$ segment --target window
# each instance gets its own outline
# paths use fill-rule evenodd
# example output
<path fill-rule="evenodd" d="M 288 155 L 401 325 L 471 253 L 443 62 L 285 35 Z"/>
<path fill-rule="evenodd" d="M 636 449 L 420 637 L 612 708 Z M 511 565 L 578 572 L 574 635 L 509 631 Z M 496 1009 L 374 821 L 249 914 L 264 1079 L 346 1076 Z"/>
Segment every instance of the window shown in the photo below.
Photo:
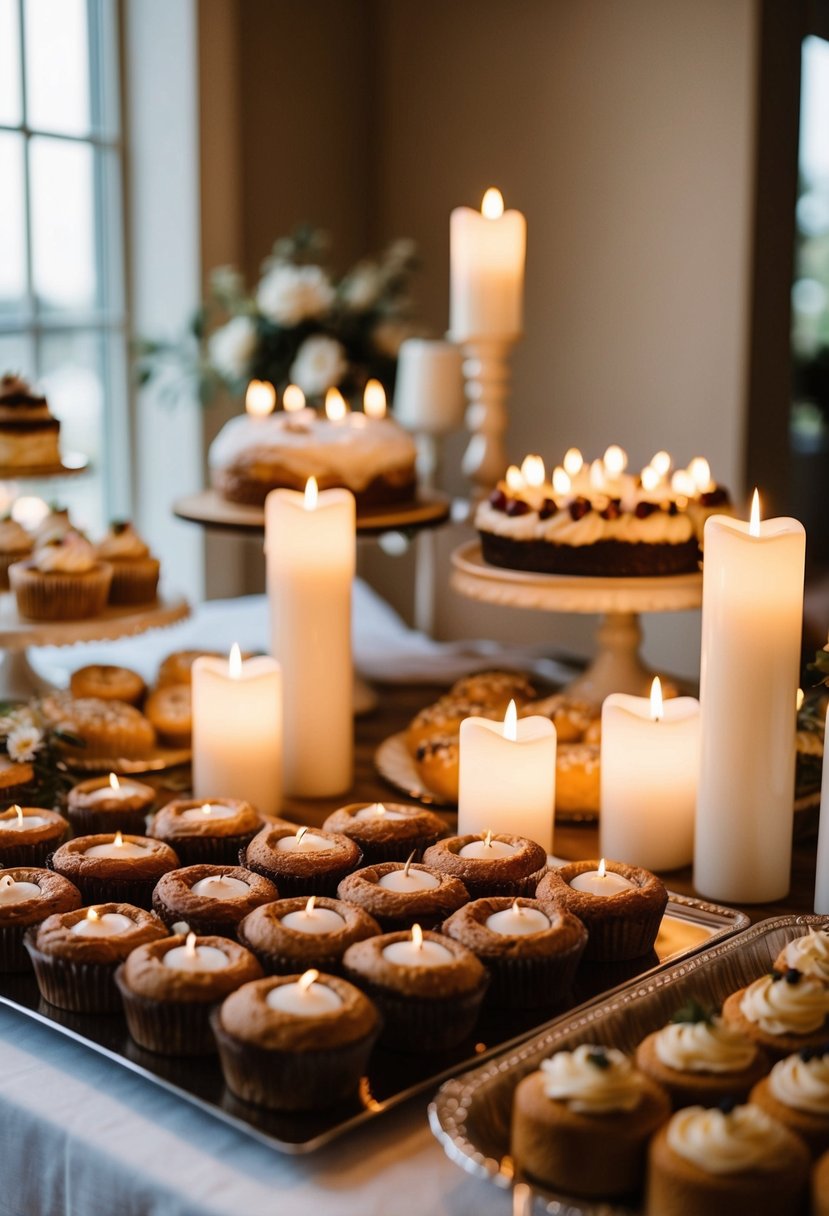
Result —
<path fill-rule="evenodd" d="M 125 463 L 127 387 L 124 301 L 117 17 L 116 0 L 0 0 L 0 241 L 0 371 L 18 371 L 41 386 L 62 426 L 62 450 L 84 453 L 93 465 L 88 475 L 57 482 L 20 483 L 20 492 L 62 499 L 80 526 L 100 532 L 109 515 L 129 508 Z"/>

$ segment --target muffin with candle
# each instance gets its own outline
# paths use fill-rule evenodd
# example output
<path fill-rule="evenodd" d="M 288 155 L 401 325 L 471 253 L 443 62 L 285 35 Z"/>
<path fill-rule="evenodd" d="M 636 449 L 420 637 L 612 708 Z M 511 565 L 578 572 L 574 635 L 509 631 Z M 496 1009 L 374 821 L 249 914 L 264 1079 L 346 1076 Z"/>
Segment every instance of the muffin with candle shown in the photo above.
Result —
<path fill-rule="evenodd" d="M 409 1052 L 426 1053 L 448 1050 L 462 1042 L 474 1029 L 489 981 L 488 973 L 473 953 L 454 939 L 432 932 L 423 932 L 417 923 L 410 930 L 376 936 L 348 947 L 343 958 L 345 976 L 364 990 L 379 1008 L 384 1020 L 382 1042 L 389 1047 Z"/>
<path fill-rule="evenodd" d="M 359 868 L 362 862 L 362 852 L 355 842 L 345 835 L 301 827 L 295 829 L 280 823 L 269 823 L 259 831 L 239 856 L 242 864 L 270 879 L 276 884 L 282 895 L 286 897 L 316 895 L 336 896 L 338 884 L 346 875 Z"/>
<path fill-rule="evenodd" d="M 426 850 L 423 860 L 425 866 L 439 874 L 444 874 L 460 879 L 472 899 L 491 896 L 533 896 L 547 869 L 547 854 L 540 845 L 523 837 L 507 834 L 494 834 L 488 831 L 481 836 L 474 835 L 456 836 L 441 840 Z"/>
<path fill-rule="evenodd" d="M 829 1037 L 829 988 L 818 980 L 806 975 L 795 968 L 789 968 L 784 972 L 775 970 L 729 996 L 723 1004 L 723 1016 L 726 1022 L 763 1047 L 772 1058 L 777 1060 L 806 1048 L 819 1048 Z"/>
<path fill-rule="evenodd" d="M 578 917 L 586 926 L 589 934 L 584 959 L 600 962 L 614 962 L 642 957 L 653 949 L 668 900 L 666 888 L 656 876 L 644 869 L 602 859 L 598 861 L 571 862 L 549 871 L 537 888 L 537 897 L 540 901 L 564 907 Z"/>
<path fill-rule="evenodd" d="M 92 664 L 78 669 L 71 675 L 69 688 L 72 698 L 98 698 L 104 700 L 118 700 L 136 706 L 140 704 L 146 691 L 144 680 L 137 672 L 121 666 L 101 664 Z"/>
<path fill-rule="evenodd" d="M 238 862 L 239 853 L 262 828 L 262 820 L 251 804 L 243 800 L 226 798 L 215 798 L 207 801 L 177 799 L 169 802 L 156 813 L 151 822 L 149 835 L 170 845 L 177 853 L 183 865 L 211 864 L 231 866 Z"/>
<path fill-rule="evenodd" d="M 573 1050 L 559 1051 L 518 1083 L 513 1100 L 511 1152 L 517 1170 L 556 1190 L 588 1199 L 615 1199 L 634 1193 L 643 1181 L 648 1140 L 670 1115 L 670 1100 L 662 1088 L 638 1070 L 621 1051 L 603 1046 L 582 1043 Z"/>
<path fill-rule="evenodd" d="M 29 619 L 43 621 L 78 620 L 96 616 L 105 608 L 112 576 L 112 567 L 97 558 L 94 549 L 79 533 L 69 531 L 63 537 L 51 539 L 38 548 L 30 558 L 11 564 L 8 569 L 10 585 L 15 595 L 19 614 Z"/>
<path fill-rule="evenodd" d="M 498 897 L 478 899 L 467 904 L 451 915 L 442 926 L 442 932 L 470 949 L 488 969 L 491 981 L 487 996 L 489 1003 L 500 1008 L 526 1009 L 557 1005 L 568 992 L 587 942 L 587 932 L 581 921 L 567 911 L 551 906 L 543 907 L 538 901 Z"/>
<path fill-rule="evenodd" d="M 360 803 L 344 806 L 327 817 L 323 825 L 323 831 L 343 834 L 353 840 L 361 848 L 366 865 L 390 861 L 404 861 L 413 853 L 419 859 L 427 848 L 448 832 L 445 822 L 437 815 L 425 808 L 392 803 Z"/>
<path fill-rule="evenodd" d="M 694 999 L 676 1012 L 668 1024 L 645 1038 L 636 1049 L 636 1067 L 661 1085 L 669 1094 L 675 1109 L 688 1105 L 714 1106 L 727 1097 L 745 1102 L 751 1089 L 769 1070 L 770 1062 L 764 1050 L 734 1027 L 727 1024 L 714 1010 L 707 1009 Z"/>
<path fill-rule="evenodd" d="M 50 727 L 80 740 L 77 747 L 64 741 L 61 745 L 68 754 L 80 757 L 133 758 L 147 755 L 156 745 L 155 730 L 145 716 L 133 706 L 120 701 L 89 697 L 76 699 L 67 691 L 47 695 L 40 703 L 41 712 Z"/>
<path fill-rule="evenodd" d="M 171 747 L 185 748 L 190 746 L 192 738 L 192 697 L 190 684 L 173 684 L 156 688 L 148 696 L 144 706 L 144 713 L 155 729 L 161 742 Z"/>
<path fill-rule="evenodd" d="M 33 546 L 33 539 L 26 530 L 9 515 L 5 515 L 0 521 L 0 591 L 10 591 L 10 585 L 8 571 L 11 564 L 24 560 L 31 554 Z"/>
<path fill-rule="evenodd" d="M 28 928 L 23 941 L 32 961 L 41 995 L 48 1003 L 73 1012 L 90 1013 L 116 1012 L 120 1010 L 120 1000 L 114 979 L 116 969 L 136 947 L 168 936 L 168 929 L 154 914 L 130 904 L 113 901 L 55 914 L 45 919 L 39 926 Z"/>
<path fill-rule="evenodd" d="M 343 954 L 354 943 L 379 934 L 381 930 L 377 922 L 363 910 L 341 900 L 312 895 L 279 900 L 258 908 L 249 914 L 238 926 L 238 940 L 254 953 L 267 974 L 293 974 L 313 968 L 332 974 L 340 974 Z"/>
<path fill-rule="evenodd" d="M 262 876 L 242 867 L 198 864 L 170 871 L 160 878 L 153 892 L 152 905 L 155 912 L 169 927 L 184 921 L 198 934 L 235 938 L 239 922 L 260 906 L 278 899 L 278 891 L 274 884 Z"/>
<path fill-rule="evenodd" d="M 108 601 L 115 605 L 138 605 L 150 603 L 156 598 L 160 567 L 160 561 L 151 555 L 149 548 L 129 521 L 112 521 L 106 536 L 95 546 L 99 559 L 111 565 L 113 572 Z"/>
<path fill-rule="evenodd" d="M 338 897 L 369 914 L 387 932 L 409 929 L 417 922 L 423 928 L 434 928 L 469 901 L 469 893 L 461 881 L 448 874 L 437 873 L 415 862 L 412 855 L 405 863 L 387 862 L 359 869 L 342 880 L 338 888 Z"/>
<path fill-rule="evenodd" d="M 304 1111 L 330 1107 L 355 1096 L 381 1025 L 377 1008 L 358 988 L 340 978 L 311 969 L 300 975 L 270 977 L 243 986 L 229 996 L 211 1017 L 226 1085 L 233 1095 L 244 1102 L 279 1111 Z"/>
<path fill-rule="evenodd" d="M 0 972 L 27 970 L 31 964 L 23 943 L 24 936 L 27 929 L 40 923 L 51 915 L 67 912 L 80 907 L 82 901 L 77 888 L 68 881 L 46 869 L 27 867 L 17 867 L 0 871 Z"/>
<path fill-rule="evenodd" d="M 824 929 L 810 926 L 805 934 L 790 941 L 781 951 L 774 964 L 776 970 L 784 972 L 793 967 L 811 978 L 829 984 L 829 933 Z"/>
<path fill-rule="evenodd" d="M 71 789 L 67 797 L 67 815 L 75 835 L 86 835 L 118 831 L 142 835 L 146 829 L 146 817 L 154 805 L 157 793 L 154 788 L 130 778 L 119 778 L 114 772 L 105 777 L 96 777 L 80 782 Z"/>
<path fill-rule="evenodd" d="M 254 956 L 239 944 L 221 936 L 200 936 L 190 933 L 149 942 L 133 950 L 115 974 L 115 981 L 120 992 L 130 1036 L 144 1049 L 161 1054 L 179 1057 L 212 1054 L 216 1049 L 209 1018 L 212 1008 L 241 986 L 262 977 L 262 970 Z"/>
<path fill-rule="evenodd" d="M 57 812 L 43 808 L 22 807 L 15 804 L 0 813 L 0 855 L 5 866 L 44 866 L 48 857 L 67 837 L 69 830 L 68 822 Z"/>
<path fill-rule="evenodd" d="M 815 1158 L 829 1150 L 829 1047 L 825 1044 L 818 1049 L 806 1048 L 777 1062 L 769 1074 L 758 1081 L 751 1091 L 749 1102 L 759 1106 L 803 1140 Z"/>
<path fill-rule="evenodd" d="M 159 840 L 139 835 L 128 835 L 117 832 L 77 837 L 60 846 L 49 859 L 49 867 L 76 885 L 86 903 L 107 902 L 125 902 L 147 909 L 151 907 L 153 889 L 162 875 L 179 867 L 179 860 L 174 850 Z"/>

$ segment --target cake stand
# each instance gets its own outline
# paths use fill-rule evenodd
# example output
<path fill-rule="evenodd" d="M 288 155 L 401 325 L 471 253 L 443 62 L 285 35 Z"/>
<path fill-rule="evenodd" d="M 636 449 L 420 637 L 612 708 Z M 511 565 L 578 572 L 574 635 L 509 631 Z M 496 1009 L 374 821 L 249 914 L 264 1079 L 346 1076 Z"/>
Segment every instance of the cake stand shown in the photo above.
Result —
<path fill-rule="evenodd" d="M 483 559 L 480 542 L 472 540 L 456 549 L 452 556 L 451 586 L 462 595 L 485 603 L 557 613 L 600 614 L 601 620 L 596 633 L 596 654 L 588 669 L 566 688 L 569 694 L 598 706 L 611 691 L 647 695 L 654 672 L 648 670 L 640 656 L 642 636 L 639 614 L 645 612 L 659 613 L 692 610 L 701 606 L 703 576 L 699 573 L 659 577 L 607 578 L 549 575 L 510 570 L 488 565 Z"/>
<path fill-rule="evenodd" d="M 69 452 L 62 455 L 60 462 L 54 464 L 21 468 L 0 465 L 0 482 L 15 482 L 29 480 L 57 479 L 86 473 L 89 468 L 89 462 L 87 457 L 79 453 Z"/>

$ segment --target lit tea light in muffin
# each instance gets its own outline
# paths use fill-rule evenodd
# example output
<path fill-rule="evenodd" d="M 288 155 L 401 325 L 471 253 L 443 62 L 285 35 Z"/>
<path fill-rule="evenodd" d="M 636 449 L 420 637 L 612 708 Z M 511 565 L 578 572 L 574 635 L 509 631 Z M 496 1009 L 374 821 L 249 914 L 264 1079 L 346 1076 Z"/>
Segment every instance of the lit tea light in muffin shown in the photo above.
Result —
<path fill-rule="evenodd" d="M 546 477 L 546 473 L 544 463 L 542 457 L 538 455 L 527 455 L 522 463 L 520 472 L 527 486 L 531 488 L 538 488 L 543 485 Z"/>
<path fill-rule="evenodd" d="M 331 847 L 326 839 L 318 835 L 310 833 L 306 825 L 299 828 L 295 835 L 282 837 L 276 843 L 276 850 L 284 852 L 309 852 L 326 850 Z"/>
<path fill-rule="evenodd" d="M 71 933 L 77 936 L 98 938 L 116 936 L 134 928 L 134 922 L 128 917 L 120 913 L 113 913 L 109 912 L 100 914 L 95 907 L 89 907 L 85 917 L 72 926 Z"/>
<path fill-rule="evenodd" d="M 389 961 L 402 966 L 428 967 L 435 966 L 444 966 L 452 962 L 454 957 L 451 951 L 441 944 L 435 941 L 424 939 L 420 924 L 413 924 L 411 931 L 411 937 L 407 940 L 393 942 L 383 948 L 383 956 Z"/>
<path fill-rule="evenodd" d="M 268 382 L 254 379 L 250 381 L 246 392 L 245 403 L 246 414 L 254 418 L 265 418 L 273 412 L 276 402 L 276 393 L 273 385 Z"/>
<path fill-rule="evenodd" d="M 26 814 L 19 805 L 12 805 L 0 820 L 0 830 L 9 830 L 18 831 L 42 827 L 48 822 L 46 818 L 40 815 Z"/>
<path fill-rule="evenodd" d="M 510 908 L 503 909 L 490 915 L 485 922 L 487 928 L 496 933 L 506 936 L 522 936 L 544 931 L 549 929 L 551 923 L 549 917 L 540 909 L 524 906 L 516 899 Z"/>
<path fill-rule="evenodd" d="M 205 822 L 209 820 L 219 820 L 233 818 L 237 813 L 232 807 L 207 802 L 198 807 L 184 809 L 179 817 L 186 822 Z"/>
<path fill-rule="evenodd" d="M 355 813 L 354 818 L 359 820 L 378 819 L 396 820 L 398 821 L 403 820 L 409 817 L 404 812 L 387 807 L 381 803 L 374 803 L 362 808 Z"/>
<path fill-rule="evenodd" d="M 0 876 L 0 905 L 16 904 L 34 898 L 38 898 L 41 894 L 41 889 L 37 884 L 26 881 L 16 882 L 10 874 Z"/>
<path fill-rule="evenodd" d="M 250 893 L 250 887 L 247 882 L 231 875 L 209 875 L 193 884 L 190 891 L 196 896 L 223 900 L 228 899 L 246 898 Z"/>
<path fill-rule="evenodd" d="M 290 384 L 285 387 L 282 399 L 283 410 L 290 414 L 295 414 L 305 409 L 306 401 L 303 390 L 296 384 Z"/>
<path fill-rule="evenodd" d="M 379 380 L 372 378 L 367 381 L 364 392 L 363 401 L 364 412 L 367 417 L 377 420 L 384 418 L 387 411 L 387 403 L 385 389 Z"/>
<path fill-rule="evenodd" d="M 435 875 L 424 869 L 410 870 L 415 854 L 414 850 L 408 858 L 402 869 L 393 870 L 379 878 L 378 885 L 385 889 L 402 893 L 434 889 L 440 885 L 439 880 Z"/>
<path fill-rule="evenodd" d="M 308 900 L 304 909 L 289 912 L 281 918 L 283 924 L 286 928 L 303 933 L 318 935 L 341 931 L 345 925 L 345 919 L 335 910 L 316 906 L 316 896 L 312 895 Z"/>
<path fill-rule="evenodd" d="M 571 888 L 599 896 L 611 896 L 633 889 L 635 885 L 623 876 L 614 872 L 607 870 L 605 859 L 601 858 L 597 870 L 589 871 L 576 875 L 570 882 Z"/>
<path fill-rule="evenodd" d="M 207 945 L 196 945 L 196 934 L 191 932 L 187 935 L 185 945 L 174 947 L 165 953 L 162 961 L 164 966 L 176 970 L 191 972 L 220 970 L 228 966 L 229 962 L 227 955 L 220 949 Z"/>
<path fill-rule="evenodd" d="M 342 1000 L 338 993 L 323 983 L 319 983 L 320 973 L 315 969 L 309 969 L 295 982 L 276 986 L 269 991 L 265 999 L 267 1005 L 274 1009 L 299 1016 L 317 1016 L 333 1012 L 342 1007 Z"/>
<path fill-rule="evenodd" d="M 97 789 L 87 792 L 84 800 L 88 804 L 116 801 L 124 801 L 141 792 L 136 784 L 129 782 L 121 782 L 119 778 L 115 773 L 111 772 L 106 782 Z"/>
<path fill-rule="evenodd" d="M 90 846 L 85 852 L 86 857 L 98 857 L 114 859 L 121 859 L 141 857 L 146 855 L 148 851 L 146 846 L 134 841 L 124 841 L 121 831 L 117 831 L 112 842 Z"/>
<path fill-rule="evenodd" d="M 327 390 L 325 398 L 325 413 L 328 420 L 333 423 L 340 423 L 344 421 L 349 411 L 348 405 L 340 391 L 336 388 L 332 387 Z"/>
<path fill-rule="evenodd" d="M 578 448 L 572 447 L 566 452 L 563 461 L 564 471 L 572 478 L 577 476 L 581 471 L 584 464 L 584 460 L 581 452 Z"/>
<path fill-rule="evenodd" d="M 490 860 L 501 857 L 512 856 L 516 851 L 516 847 L 506 842 L 493 839 L 493 832 L 489 829 L 480 840 L 473 841 L 465 845 L 460 849 L 459 856 L 464 858 Z"/>

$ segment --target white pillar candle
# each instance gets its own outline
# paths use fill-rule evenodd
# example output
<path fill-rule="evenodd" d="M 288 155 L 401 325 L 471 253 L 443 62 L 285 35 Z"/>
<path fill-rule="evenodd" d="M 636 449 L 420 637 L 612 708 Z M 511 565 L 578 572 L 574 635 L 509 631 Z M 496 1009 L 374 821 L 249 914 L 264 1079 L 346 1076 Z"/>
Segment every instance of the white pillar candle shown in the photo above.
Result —
<path fill-rule="evenodd" d="M 276 841 L 276 850 L 283 852 L 309 852 L 330 850 L 331 846 L 330 841 L 324 836 L 309 832 L 307 828 L 301 827 L 295 835 L 282 837 Z"/>
<path fill-rule="evenodd" d="M 634 888 L 635 884 L 619 874 L 607 870 L 604 858 L 602 858 L 597 870 L 584 872 L 575 876 L 569 883 L 571 888 L 598 896 L 606 897 L 615 895 Z"/>
<path fill-rule="evenodd" d="M 444 966 L 455 960 L 452 952 L 440 943 L 430 940 L 424 940 L 420 926 L 416 924 L 412 927 L 411 939 L 389 943 L 382 951 L 384 957 L 391 962 L 403 966 L 427 967 L 436 966 Z"/>
<path fill-rule="evenodd" d="M 600 838 L 602 853 L 654 871 L 671 870 L 690 864 L 693 857 L 694 820 L 699 766 L 699 702 L 690 696 L 663 701 L 657 677 L 650 699 L 615 692 L 605 699 L 602 709 L 601 753 Z"/>
<path fill-rule="evenodd" d="M 517 850 L 510 843 L 493 839 L 491 830 L 487 832 L 480 840 L 473 841 L 463 846 L 459 852 L 460 858 L 490 860 L 496 858 L 512 856 Z"/>
<path fill-rule="evenodd" d="M 552 720 L 537 715 L 517 720 L 514 703 L 510 703 L 504 723 L 473 716 L 462 721 L 460 729 L 458 829 L 461 835 L 483 832 L 488 829 L 523 836 L 538 843 L 549 853 L 553 850 L 556 756 L 556 732 Z"/>
<path fill-rule="evenodd" d="M 272 988 L 264 999 L 270 1008 L 299 1016 L 311 1017 L 331 1013 L 341 1008 L 343 1002 L 338 993 L 323 983 L 318 983 L 319 971 L 311 970 L 304 973 L 298 981 Z"/>
<path fill-rule="evenodd" d="M 486 191 L 480 212 L 467 207 L 455 208 L 450 217 L 450 331 L 452 339 L 460 342 L 472 338 L 515 338 L 521 334 L 523 327 L 523 293 L 526 246 L 526 221 L 523 214 L 515 210 L 504 211 L 502 197 L 496 189 Z"/>
<path fill-rule="evenodd" d="M 355 499 L 348 490 L 334 489 L 318 493 L 312 478 L 304 494 L 276 489 L 266 499 L 266 557 L 272 652 L 282 666 L 285 710 L 284 737 L 285 791 L 296 797 L 321 797 L 339 794 L 350 788 L 353 777 L 353 679 L 351 641 L 351 592 L 356 560 Z"/>
<path fill-rule="evenodd" d="M 219 876 L 211 875 L 198 881 L 192 886 L 191 891 L 195 896 L 224 900 L 229 899 L 246 898 L 250 893 L 250 886 L 245 881 L 232 876 L 224 875 Z"/>
<path fill-rule="evenodd" d="M 824 746 L 820 800 L 820 811 L 816 866 L 814 913 L 822 915 L 829 915 L 829 716 L 827 716 L 827 724 L 824 735 Z"/>
<path fill-rule="evenodd" d="M 549 917 L 539 909 L 523 906 L 516 900 L 511 907 L 494 913 L 488 917 L 485 923 L 487 928 L 500 935 L 511 936 L 522 936 L 544 931 L 550 928 L 551 923 Z"/>
<path fill-rule="evenodd" d="M 9 874 L 0 876 L 0 905 L 7 905 L 20 903 L 33 898 L 38 898 L 41 894 L 41 889 L 37 884 L 26 881 L 16 882 Z"/>
<path fill-rule="evenodd" d="M 247 800 L 263 813 L 274 815 L 280 811 L 282 792 L 282 693 L 280 666 L 269 656 L 259 656 L 242 661 L 238 646 L 234 646 L 229 660 L 204 655 L 195 660 L 192 671 L 192 702 L 193 790 L 195 798 L 228 797 Z"/>
<path fill-rule="evenodd" d="M 228 957 L 222 950 L 212 946 L 196 944 L 196 935 L 190 932 L 187 936 L 185 945 L 172 948 L 164 954 L 162 962 L 165 967 L 185 972 L 214 971 L 228 967 Z"/>
<path fill-rule="evenodd" d="M 203 822 L 211 820 L 220 820 L 233 818 L 238 812 L 231 807 L 207 802 L 198 807 L 188 808 L 180 813 L 179 819 L 190 822 Z"/>
<path fill-rule="evenodd" d="M 454 344 L 446 341 L 412 338 L 402 342 L 399 353 L 395 386 L 394 409 L 396 420 L 409 429 L 433 435 L 444 434 L 462 426 L 465 405 L 461 350 Z"/>
<path fill-rule="evenodd" d="M 86 857 L 97 857 L 113 859 L 124 859 L 145 856 L 148 851 L 147 846 L 134 841 L 124 840 L 120 831 L 116 833 L 112 842 L 92 846 L 84 851 Z"/>
<path fill-rule="evenodd" d="M 125 915 L 118 913 L 107 913 L 99 914 L 95 908 L 89 908 L 86 917 L 78 921 L 72 926 L 71 933 L 78 936 L 98 938 L 116 936 L 135 928 L 135 922 Z"/>
<path fill-rule="evenodd" d="M 287 913 L 282 919 L 282 924 L 289 929 L 306 934 L 318 935 L 341 931 L 345 924 L 344 918 L 335 910 L 322 907 L 316 907 L 316 897 L 310 896 L 305 908 Z"/>
<path fill-rule="evenodd" d="M 704 532 L 701 687 L 701 765 L 696 817 L 694 886 L 707 897 L 730 903 L 772 902 L 786 897 L 790 883 L 796 736 L 792 728 L 792 712 L 798 681 L 802 625 L 805 531 L 798 521 L 784 518 L 760 522 L 756 493 L 750 523 L 723 516 L 709 517 Z"/>

